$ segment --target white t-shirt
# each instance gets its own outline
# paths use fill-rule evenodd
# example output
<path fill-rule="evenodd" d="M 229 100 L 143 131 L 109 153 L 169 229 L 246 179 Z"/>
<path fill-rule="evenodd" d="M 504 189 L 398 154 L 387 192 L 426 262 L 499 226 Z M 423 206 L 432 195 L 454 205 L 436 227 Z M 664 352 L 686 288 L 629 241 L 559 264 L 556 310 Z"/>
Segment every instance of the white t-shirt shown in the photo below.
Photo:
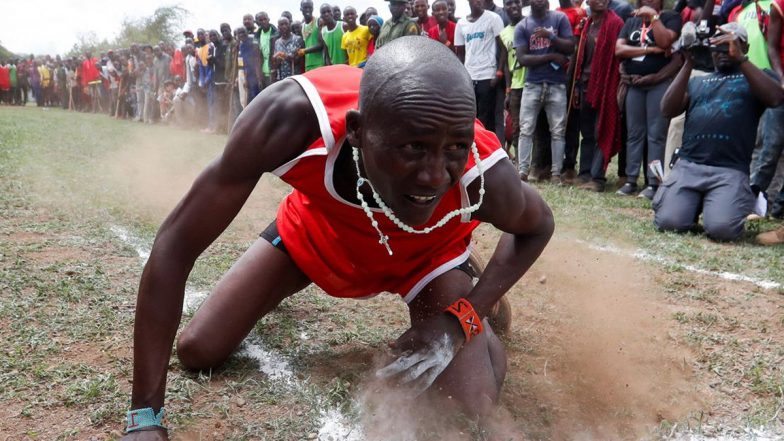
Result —
<path fill-rule="evenodd" d="M 470 22 L 465 18 L 459 19 L 455 31 L 454 42 L 455 46 L 465 46 L 465 67 L 474 81 L 493 79 L 497 66 L 497 56 L 496 37 L 500 35 L 504 27 L 501 17 L 494 13 L 485 11 L 476 21 Z"/>

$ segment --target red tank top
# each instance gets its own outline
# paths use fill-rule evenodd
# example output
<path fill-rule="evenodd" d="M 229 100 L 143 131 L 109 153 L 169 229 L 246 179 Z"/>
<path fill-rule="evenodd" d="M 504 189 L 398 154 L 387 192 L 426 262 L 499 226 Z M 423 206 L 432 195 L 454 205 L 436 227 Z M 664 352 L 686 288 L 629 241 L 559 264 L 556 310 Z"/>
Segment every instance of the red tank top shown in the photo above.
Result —
<path fill-rule="evenodd" d="M 318 118 L 322 136 L 295 159 L 281 166 L 273 172 L 295 189 L 281 203 L 277 215 L 278 231 L 292 259 L 309 278 L 331 296 L 354 298 L 368 297 L 383 292 L 397 293 L 409 302 L 431 280 L 468 259 L 471 233 L 479 224 L 468 216 L 454 217 L 444 226 L 426 235 L 408 233 L 399 229 L 378 209 L 374 214 L 382 232 L 389 237 L 389 244 L 394 254 L 390 256 L 362 208 L 342 198 L 335 189 L 333 178 L 334 165 L 346 136 L 345 117 L 347 110 L 358 108 L 358 92 L 362 70 L 344 65 L 337 65 L 317 69 L 291 78 L 298 82 L 307 95 Z M 451 210 L 470 205 L 466 187 L 479 176 L 473 158 L 470 154 L 464 174 L 459 183 L 444 195 L 427 226 L 433 225 Z M 485 170 L 507 157 L 495 135 L 475 122 L 475 141 Z"/>

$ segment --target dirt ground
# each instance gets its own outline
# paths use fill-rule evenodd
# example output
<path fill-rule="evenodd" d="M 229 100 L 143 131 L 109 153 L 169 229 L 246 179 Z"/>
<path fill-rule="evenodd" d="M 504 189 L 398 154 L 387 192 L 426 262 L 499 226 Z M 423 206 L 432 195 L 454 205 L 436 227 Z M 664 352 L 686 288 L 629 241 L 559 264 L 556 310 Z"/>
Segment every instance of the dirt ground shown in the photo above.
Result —
<path fill-rule="evenodd" d="M 587 246 L 588 233 L 578 226 L 558 224 L 553 240 L 535 266 L 508 295 L 513 309 L 513 329 L 505 338 L 510 362 L 497 425 L 515 439 L 592 440 L 635 439 L 664 439 L 684 433 L 699 433 L 707 437 L 730 433 L 745 440 L 743 428 L 761 422 L 780 430 L 784 351 L 784 294 L 745 283 L 671 269 Z M 31 208 L 42 224 L 55 220 L 50 208 L 75 215 L 96 191 L 122 198 L 138 218 L 156 225 L 175 204 L 215 151 L 193 154 L 183 147 L 161 148 L 162 140 L 134 142 L 134 149 L 118 149 L 95 159 L 101 176 L 85 176 L 84 193 L 65 199 L 52 190 L 59 186 L 41 174 L 33 187 L 44 202 Z M 133 288 L 138 281 L 138 255 L 117 253 L 119 243 L 78 244 L 68 240 L 68 232 L 52 232 L 43 228 L 37 232 L 17 231 L 3 236 L 33 272 L 59 262 L 91 262 L 98 258 L 110 272 L 112 284 Z M 249 380 L 264 382 L 263 374 L 230 369 L 211 382 L 201 383 L 188 396 L 190 410 L 220 402 L 234 415 L 229 422 L 217 412 L 207 413 L 189 428 L 185 427 L 173 439 L 226 439 L 232 420 L 277 417 L 306 418 L 309 410 L 284 398 L 252 407 L 224 390 Z M 69 436 L 70 422 L 81 410 L 53 399 L 44 412 L 29 409 L 24 399 L 16 398 L 0 407 L 0 439 L 114 439 L 122 428 L 120 421 L 107 421 Z M 49 337 L 61 340 L 66 362 L 93 366 L 95 373 L 113 372 L 119 380 L 119 396 L 129 392 L 130 328 L 79 342 L 66 335 Z M 350 372 L 360 379 L 372 366 L 379 347 L 349 340 L 338 345 L 330 343 L 336 363 L 302 362 L 297 376 L 322 387 Z M 246 244 L 274 217 L 277 203 L 290 189 L 266 176 L 229 231 L 227 242 Z M 356 306 L 359 316 L 376 313 L 391 317 L 389 326 L 405 326 L 405 313 L 400 304 L 387 298 Z M 479 253 L 488 259 L 498 234 L 483 225 L 474 236 Z M 314 434 L 312 427 L 289 431 L 277 438 L 268 431 L 241 439 L 306 439 Z M 114 309 L 127 322 L 132 313 L 135 292 L 126 290 Z M 307 315 L 307 307 L 294 303 L 292 315 L 303 320 L 317 320 Z M 348 385 L 347 400 L 359 399 L 364 391 L 357 385 Z M 0 322 L 0 331 L 7 337 L 13 331 Z"/>

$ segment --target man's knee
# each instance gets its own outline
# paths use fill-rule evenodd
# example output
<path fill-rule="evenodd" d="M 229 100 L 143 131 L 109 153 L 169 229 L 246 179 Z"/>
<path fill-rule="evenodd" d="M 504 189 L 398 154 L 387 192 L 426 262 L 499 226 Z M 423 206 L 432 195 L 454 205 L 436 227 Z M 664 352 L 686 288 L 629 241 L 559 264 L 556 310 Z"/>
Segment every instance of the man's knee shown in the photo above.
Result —
<path fill-rule="evenodd" d="M 712 239 L 719 241 L 734 241 L 740 238 L 744 230 L 744 220 L 734 221 L 731 219 L 719 219 L 719 220 L 707 218 L 703 220 L 705 233 Z"/>
<path fill-rule="evenodd" d="M 204 339 L 199 337 L 187 326 L 178 339 L 176 347 L 178 358 L 185 368 L 192 370 L 204 370 L 213 368 L 220 364 L 223 360 L 216 356 L 214 351 L 210 349 L 208 344 Z"/>
<path fill-rule="evenodd" d="M 666 209 L 666 207 L 660 207 L 655 211 L 654 220 L 654 224 L 656 228 L 662 231 L 682 232 L 686 232 L 694 228 L 695 222 L 694 218 L 690 219 L 679 213 L 675 213 Z"/>

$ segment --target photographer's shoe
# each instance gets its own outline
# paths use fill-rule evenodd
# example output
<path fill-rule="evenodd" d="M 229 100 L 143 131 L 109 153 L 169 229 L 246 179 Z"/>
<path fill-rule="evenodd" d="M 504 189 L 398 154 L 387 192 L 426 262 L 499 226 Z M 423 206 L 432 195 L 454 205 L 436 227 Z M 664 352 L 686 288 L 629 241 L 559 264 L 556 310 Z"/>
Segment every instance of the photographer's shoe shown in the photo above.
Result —
<path fill-rule="evenodd" d="M 775 245 L 784 244 L 784 226 L 775 230 L 764 233 L 759 234 L 756 238 L 757 242 L 762 245 Z"/>

